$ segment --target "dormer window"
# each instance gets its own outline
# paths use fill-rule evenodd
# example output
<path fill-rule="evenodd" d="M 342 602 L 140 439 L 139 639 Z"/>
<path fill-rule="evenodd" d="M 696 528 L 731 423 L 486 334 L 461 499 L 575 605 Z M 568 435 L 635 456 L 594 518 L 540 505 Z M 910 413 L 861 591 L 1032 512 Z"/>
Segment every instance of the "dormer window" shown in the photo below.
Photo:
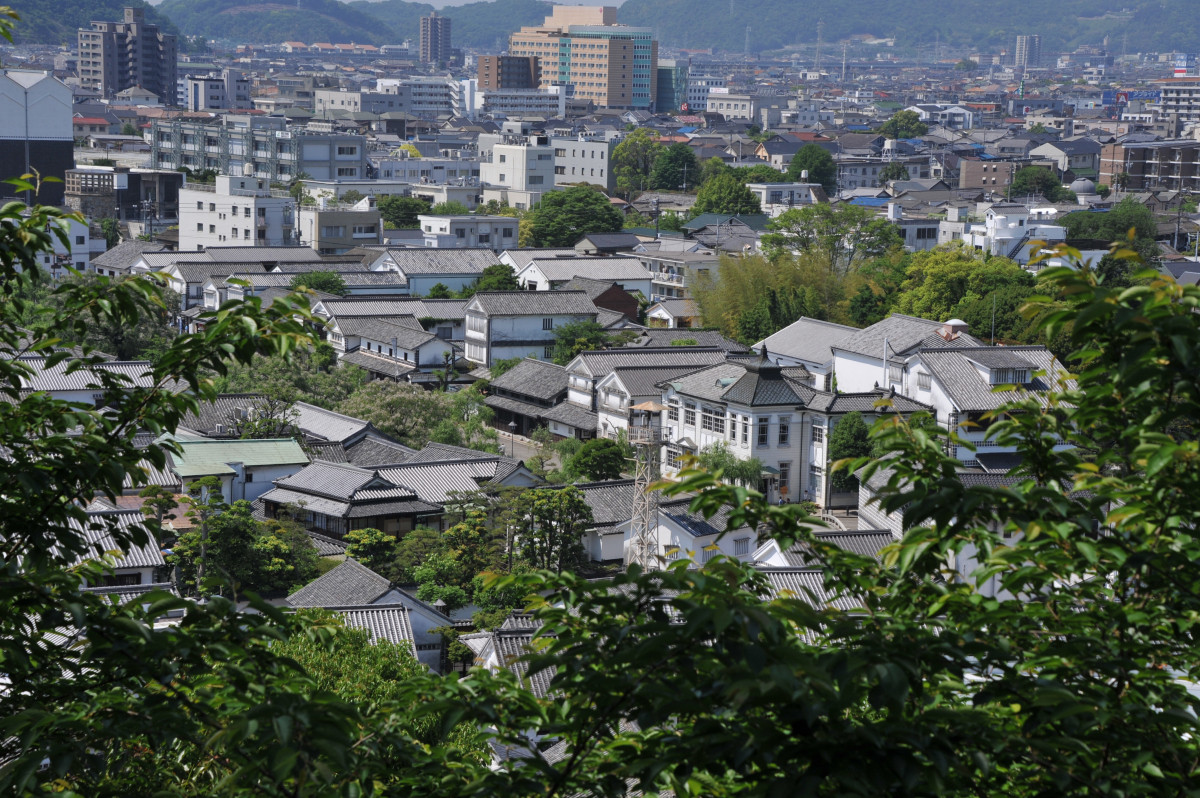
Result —
<path fill-rule="evenodd" d="M 1030 373 L 1028 369 L 1012 368 L 1003 368 L 1001 369 L 992 369 L 990 375 L 990 384 L 995 385 L 1016 384 L 1023 385 L 1030 382 Z"/>

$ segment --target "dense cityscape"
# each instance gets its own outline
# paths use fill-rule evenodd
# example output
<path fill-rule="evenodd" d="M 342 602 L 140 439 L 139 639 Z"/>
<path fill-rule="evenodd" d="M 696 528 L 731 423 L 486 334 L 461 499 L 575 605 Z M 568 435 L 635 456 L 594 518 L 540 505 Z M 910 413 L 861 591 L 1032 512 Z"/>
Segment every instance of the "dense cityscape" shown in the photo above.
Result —
<path fill-rule="evenodd" d="M 311 40 L 299 40 L 304 5 L 225 5 L 206 22 L 179 1 L 123 7 L 107 1 L 1 15 L 0 230 L 0 791 L 16 795 L 1089 795 L 1189 795 L 1200 777 L 1197 416 L 1200 411 L 1200 53 L 1144 50 L 1148 11 L 1077 2 L 1080 26 L 968 37 L 812 18 L 801 43 L 778 44 L 792 17 L 730 13 L 739 36 L 707 41 L 689 25 L 642 24 L 648 8 L 528 4 L 502 30 L 481 8 L 311 0 Z"/>

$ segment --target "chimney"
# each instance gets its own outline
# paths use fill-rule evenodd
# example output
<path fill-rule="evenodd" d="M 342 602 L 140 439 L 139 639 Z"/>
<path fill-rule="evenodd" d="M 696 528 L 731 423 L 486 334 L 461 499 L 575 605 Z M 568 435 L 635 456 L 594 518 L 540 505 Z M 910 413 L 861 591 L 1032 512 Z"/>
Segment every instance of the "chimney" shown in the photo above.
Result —
<path fill-rule="evenodd" d="M 940 332 L 941 336 L 947 341 L 951 341 L 956 339 L 961 335 L 967 333 L 968 329 L 967 323 L 959 319 L 955 318 L 944 322 Z"/>

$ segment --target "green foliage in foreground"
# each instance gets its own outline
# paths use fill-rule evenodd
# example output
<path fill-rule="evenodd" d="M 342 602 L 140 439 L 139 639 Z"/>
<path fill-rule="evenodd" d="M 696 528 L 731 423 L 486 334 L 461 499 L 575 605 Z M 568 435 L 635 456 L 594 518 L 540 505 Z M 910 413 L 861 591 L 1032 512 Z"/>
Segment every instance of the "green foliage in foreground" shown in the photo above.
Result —
<path fill-rule="evenodd" d="M 892 418 L 872 431 L 872 442 L 890 451 L 883 509 L 904 514 L 907 533 L 878 560 L 832 548 L 813 536 L 802 506 L 768 507 L 756 491 L 719 484 L 705 472 L 686 471 L 676 489 L 694 492 L 693 508 L 790 545 L 803 542 L 824 575 L 820 598 L 772 591 L 762 571 L 719 556 L 692 572 L 679 563 L 664 571 L 591 582 L 562 566 L 580 555 L 560 533 L 590 524 L 570 492 L 523 492 L 530 559 L 563 572 L 506 577 L 488 587 L 535 593 L 542 632 L 522 678 L 475 669 L 459 680 L 430 675 L 332 630 L 328 619 L 287 613 L 251 597 L 251 614 L 220 597 L 195 605 L 160 593 L 120 606 L 80 589 L 82 575 L 97 582 L 103 565 L 72 566 L 87 548 L 76 528 L 91 498 L 145 485 L 148 465 L 163 467 L 166 443 L 139 448 L 132 432 L 170 430 L 216 387 L 200 377 L 258 357 L 283 357 L 308 344 L 306 300 L 232 303 L 208 318 L 204 333 L 176 338 L 151 368 L 151 388 L 135 388 L 118 375 L 104 382 L 104 412 L 21 391 L 32 362 L 13 357 L 32 341 L 41 354 L 76 368 L 99 360 L 57 348 L 58 329 L 84 333 L 91 319 L 131 324 L 161 301 L 143 277 L 56 288 L 62 310 L 22 331 L 17 293 L 40 277 L 32 264 L 50 242 L 53 209 L 25 210 L 13 202 L 0 214 L 0 448 L 0 656 L 7 688 L 0 709 L 0 794 L 304 796 L 353 795 L 524 796 L 625 795 L 630 788 L 683 795 L 992 796 L 1189 796 L 1197 782 L 1199 700 L 1188 689 L 1200 676 L 1199 614 L 1200 448 L 1188 432 L 1200 414 L 1200 289 L 1150 275 L 1132 289 L 1110 289 L 1088 269 L 1044 272 L 1041 324 L 1074 345 L 1079 376 L 1047 404 L 1021 400 L 987 429 L 998 445 L 1014 445 L 1026 456 L 1017 482 L 1006 489 L 962 483 L 942 437 Z M 524 753 L 493 768 L 478 755 L 485 738 Z M 542 700 L 526 689 L 531 675 L 552 675 L 552 692 Z M 113 531 L 121 548 L 146 539 L 144 530 Z M 548 760 L 542 751 L 560 741 L 568 756 Z M 178 625 L 160 623 L 172 609 L 187 612 Z"/>

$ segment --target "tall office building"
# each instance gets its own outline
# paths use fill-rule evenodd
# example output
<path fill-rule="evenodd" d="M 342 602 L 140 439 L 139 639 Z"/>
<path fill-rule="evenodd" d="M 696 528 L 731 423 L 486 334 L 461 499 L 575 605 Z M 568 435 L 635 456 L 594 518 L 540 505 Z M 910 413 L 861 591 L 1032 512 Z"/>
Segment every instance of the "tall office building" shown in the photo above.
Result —
<path fill-rule="evenodd" d="M 428 16 L 420 18 L 420 45 L 419 58 L 422 63 L 444 63 L 449 61 L 451 57 L 451 19 L 440 15 L 435 11 Z"/>
<path fill-rule="evenodd" d="M 1035 34 L 1031 35 L 1017 35 L 1014 64 L 1017 68 L 1024 69 L 1035 68 L 1041 66 L 1041 52 L 1040 35 Z"/>
<path fill-rule="evenodd" d="M 601 107 L 653 110 L 657 93 L 657 64 L 658 46 L 650 29 L 617 25 L 615 7 L 556 6 L 542 26 L 524 27 L 510 37 L 509 55 L 539 58 L 541 86 L 573 85 L 575 99 L 590 101 Z"/>
<path fill-rule="evenodd" d="M 91 29 L 80 29 L 78 33 L 79 55 L 79 73 L 82 87 L 99 91 L 103 97 L 110 97 L 125 89 L 140 87 L 156 94 L 164 104 L 172 104 L 177 94 L 177 58 L 176 37 L 162 32 L 157 25 L 146 24 L 143 8 L 125 8 L 123 22 L 93 21 Z"/>

